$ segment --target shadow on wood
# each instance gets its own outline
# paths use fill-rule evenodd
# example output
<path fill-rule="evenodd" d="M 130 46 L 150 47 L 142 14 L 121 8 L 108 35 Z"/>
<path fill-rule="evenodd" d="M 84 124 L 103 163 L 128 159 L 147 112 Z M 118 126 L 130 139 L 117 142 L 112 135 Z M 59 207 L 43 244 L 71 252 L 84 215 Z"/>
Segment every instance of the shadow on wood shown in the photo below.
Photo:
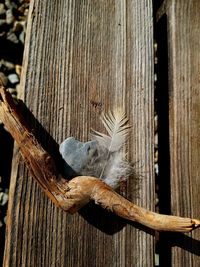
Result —
<path fill-rule="evenodd" d="M 31 130 L 37 139 L 38 141 L 42 146 L 50 155 L 53 159 L 59 172 L 64 178 L 71 179 L 77 176 L 77 174 L 69 165 L 68 168 L 68 177 L 65 177 L 63 170 L 64 165 L 66 169 L 66 163 L 59 152 L 59 145 L 40 123 L 26 106 L 23 102 L 24 101 L 19 100 L 19 106 L 21 110 L 22 114 L 24 114 L 24 120 L 29 121 L 29 125 L 30 125 L 32 130 Z"/>
<path fill-rule="evenodd" d="M 184 250 L 194 254 L 198 256 L 200 256 L 200 240 L 195 239 L 185 234 L 179 233 L 163 233 L 163 236 L 165 236 L 165 241 L 167 246 L 171 248 L 176 247 L 182 248 Z"/>
<path fill-rule="evenodd" d="M 110 212 L 103 209 L 99 206 L 94 203 L 95 202 L 91 202 L 88 204 L 79 211 L 79 213 L 87 222 L 95 227 L 99 230 L 109 235 L 113 235 L 121 230 L 128 224 L 132 225 L 132 226 L 144 231 L 149 234 L 153 235 L 155 231 L 148 229 L 148 228 L 137 223 L 131 222 L 124 219 Z M 21 111 L 24 115 L 26 121 L 28 121 L 34 134 L 39 142 L 46 151 L 51 155 L 55 162 L 57 168 L 61 174 L 65 177 L 63 171 L 63 166 L 66 165 L 59 152 L 59 146 L 53 138 L 39 122 L 30 111 L 23 102 L 19 100 L 19 106 Z M 69 171 L 67 179 L 71 179 L 77 175 L 69 165 Z"/>
<path fill-rule="evenodd" d="M 93 202 L 91 202 L 88 204 L 79 211 L 79 213 L 87 222 L 95 227 L 101 231 L 107 234 L 111 235 L 121 230 L 127 224 L 126 220 L 119 217 L 110 212 L 104 210 Z M 46 151 L 51 155 L 55 162 L 57 168 L 64 178 L 63 167 L 66 163 L 62 158 L 59 152 L 59 146 L 53 138 L 40 123 L 26 106 L 23 102 L 19 100 L 19 106 L 24 117 L 26 121 L 28 121 L 34 134 L 39 142 Z M 67 179 L 71 179 L 77 175 L 69 165 L 69 173 Z M 74 215 L 69 215 L 72 216 Z"/>

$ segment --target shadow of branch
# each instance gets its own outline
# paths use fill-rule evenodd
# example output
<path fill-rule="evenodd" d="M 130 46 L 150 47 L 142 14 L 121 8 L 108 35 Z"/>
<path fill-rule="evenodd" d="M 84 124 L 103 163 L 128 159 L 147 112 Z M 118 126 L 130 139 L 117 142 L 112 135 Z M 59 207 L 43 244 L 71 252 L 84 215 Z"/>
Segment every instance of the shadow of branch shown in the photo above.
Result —
<path fill-rule="evenodd" d="M 198 240 L 188 235 L 193 235 L 194 232 L 189 234 L 179 233 L 162 233 L 163 238 L 165 247 L 167 246 L 171 248 L 176 247 L 178 247 L 189 252 L 198 256 L 200 256 L 200 240 Z"/>
<path fill-rule="evenodd" d="M 87 222 L 106 234 L 112 235 L 122 230 L 126 225 L 130 225 L 134 227 L 138 230 L 141 230 L 148 234 L 155 236 L 155 231 L 135 222 L 131 222 L 125 219 L 119 217 L 111 212 L 105 210 L 91 202 L 80 210 L 79 213 Z M 34 129 L 34 134 L 43 147 L 54 159 L 59 172 L 63 175 L 63 164 L 67 165 L 63 160 L 58 150 L 59 146 L 53 138 L 44 128 L 38 121 L 22 101 L 19 102 L 22 113 L 27 115 L 26 116 L 25 120 L 30 122 L 31 129 Z M 200 256 L 200 241 L 193 238 L 185 234 L 175 233 L 162 233 L 166 242 L 167 246 L 173 247 L 176 246 L 195 254 Z M 69 173 L 72 173 L 66 178 L 72 178 L 78 175 L 69 167 Z"/>

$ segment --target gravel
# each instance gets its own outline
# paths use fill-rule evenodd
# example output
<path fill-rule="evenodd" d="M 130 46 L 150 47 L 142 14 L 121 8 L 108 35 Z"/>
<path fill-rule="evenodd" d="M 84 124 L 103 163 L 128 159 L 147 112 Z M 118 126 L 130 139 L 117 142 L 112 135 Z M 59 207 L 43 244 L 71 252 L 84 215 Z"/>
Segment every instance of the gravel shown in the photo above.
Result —
<path fill-rule="evenodd" d="M 29 5 L 29 0 L 6 0 L 4 1 L 0 0 L 0 78 L 13 96 L 16 97 L 19 86 L 21 71 L 22 59 L 24 46 L 26 27 L 26 23 Z M 2 123 L 0 121 L 0 161 L 6 164 L 1 164 L 0 171 L 0 233 L 3 237 L 5 234 L 6 212 L 7 211 L 9 183 L 10 177 L 10 169 L 12 157 L 12 152 L 13 146 L 12 139 L 9 134 L 4 128 Z M 2 261 L 2 255 L 0 255 L 0 266 Z"/>
<path fill-rule="evenodd" d="M 8 75 L 8 79 L 11 84 L 18 84 L 19 82 L 19 76 L 15 73 L 10 74 Z"/>

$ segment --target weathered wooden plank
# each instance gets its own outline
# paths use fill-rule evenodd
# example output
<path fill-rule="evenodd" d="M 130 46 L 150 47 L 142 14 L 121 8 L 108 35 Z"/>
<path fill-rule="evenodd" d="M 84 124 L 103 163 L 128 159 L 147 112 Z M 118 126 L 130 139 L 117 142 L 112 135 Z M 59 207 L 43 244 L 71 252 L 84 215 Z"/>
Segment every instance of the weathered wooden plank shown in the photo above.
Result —
<path fill-rule="evenodd" d="M 191 1 L 177 1 L 173 0 L 168 2 L 167 6 L 168 30 L 169 60 L 169 116 L 170 138 L 170 155 L 171 177 L 171 212 L 180 216 L 199 217 L 199 210 L 200 202 L 199 198 L 200 192 L 200 181 L 199 177 L 200 171 L 200 143 L 199 139 L 200 127 L 200 55 L 200 2 L 195 0 Z M 179 235 L 174 237 L 170 242 L 172 246 L 172 266 L 200 266 L 200 244 L 198 240 L 200 240 L 200 231 L 198 230 L 188 235 Z"/>
<path fill-rule="evenodd" d="M 130 199 L 147 208 L 154 209 L 153 141 L 153 61 L 152 6 L 151 1 L 116 1 L 72 0 L 46 1 L 36 0 L 31 2 L 31 8 L 29 16 L 28 33 L 24 64 L 24 73 L 22 79 L 22 94 L 27 105 L 48 133 L 59 143 L 67 136 L 72 136 L 84 141 L 88 139 L 91 127 L 101 131 L 98 118 L 100 109 L 107 110 L 117 105 L 124 105 L 133 127 L 129 144 L 130 158 L 140 166 L 138 172 L 143 174 L 144 178 L 140 182 L 140 188 L 135 192 L 135 183 L 133 178 L 128 181 L 128 186 L 120 191 Z M 122 220 L 91 205 L 83 210 L 78 214 L 71 216 L 57 209 L 44 195 L 28 173 L 16 149 L 13 166 L 8 215 L 7 238 L 4 262 L 4 266 L 152 266 L 154 261 L 154 249 L 153 236 L 138 229 Z M 54 152 L 54 144 L 50 137 L 37 127 L 37 131 L 43 143 L 50 152 Z"/>

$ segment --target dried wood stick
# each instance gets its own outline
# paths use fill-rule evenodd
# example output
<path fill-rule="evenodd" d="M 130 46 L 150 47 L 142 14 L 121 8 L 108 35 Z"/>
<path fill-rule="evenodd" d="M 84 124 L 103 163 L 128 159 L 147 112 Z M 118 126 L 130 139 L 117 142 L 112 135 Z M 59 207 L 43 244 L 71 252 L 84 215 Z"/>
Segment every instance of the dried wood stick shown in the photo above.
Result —
<path fill-rule="evenodd" d="M 19 146 L 23 157 L 34 179 L 36 180 L 47 195 L 55 204 L 66 212 L 73 213 L 77 211 L 91 200 L 95 200 L 95 203 L 112 212 L 126 219 L 137 222 L 150 228 L 160 231 L 165 231 L 188 232 L 195 229 L 200 226 L 200 220 L 167 215 L 163 215 L 152 212 L 138 206 L 132 203 L 115 192 L 114 190 L 99 179 L 94 177 L 84 176 L 76 177 L 69 181 L 65 179 L 57 172 L 54 161 L 51 157 L 42 147 L 31 132 L 27 124 L 19 111 L 18 107 L 14 102 L 11 96 L 5 89 L 1 83 L 0 85 L 0 119 L 4 124 Z"/>

